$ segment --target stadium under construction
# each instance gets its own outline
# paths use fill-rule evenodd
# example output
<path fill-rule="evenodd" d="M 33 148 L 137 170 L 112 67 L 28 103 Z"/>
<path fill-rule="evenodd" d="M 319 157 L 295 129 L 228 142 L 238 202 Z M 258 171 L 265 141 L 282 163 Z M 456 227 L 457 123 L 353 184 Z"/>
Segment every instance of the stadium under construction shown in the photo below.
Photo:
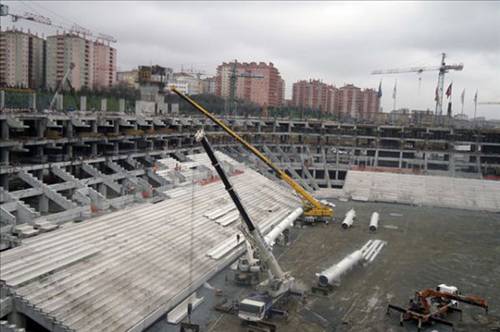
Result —
<path fill-rule="evenodd" d="M 388 303 L 404 301 L 417 290 L 446 283 L 488 299 L 489 309 L 487 316 L 477 309 L 463 309 L 463 320 L 454 325 L 456 331 L 500 331 L 500 215 L 500 130 L 446 126 L 407 126 L 346 123 L 313 119 L 299 120 L 274 118 L 228 117 L 221 119 L 302 188 L 335 210 L 335 218 L 323 223 L 309 223 L 299 216 L 305 208 L 302 198 L 256 156 L 207 117 L 176 114 L 149 115 L 112 112 L 45 112 L 5 109 L 0 112 L 0 261 L 0 330 L 7 331 L 178 331 L 181 321 L 204 331 L 243 331 L 255 329 L 293 331 L 414 331 L 417 324 L 400 327 L 397 318 L 385 314 Z M 239 211 L 227 195 L 221 179 L 194 133 L 202 128 L 242 202 L 284 269 L 300 284 L 301 298 L 288 301 L 287 319 L 274 318 L 257 327 L 242 325 L 232 306 L 223 313 L 221 302 L 230 303 L 251 292 L 252 287 L 234 284 L 234 265 L 250 249 L 243 239 L 249 235 L 241 227 Z M 318 286 L 316 275 L 358 248 L 362 248 L 366 263 L 325 288 Z M 369 232 L 370 215 L 377 210 L 381 220 L 376 232 Z M 351 209 L 356 211 L 343 229 L 340 225 Z"/>

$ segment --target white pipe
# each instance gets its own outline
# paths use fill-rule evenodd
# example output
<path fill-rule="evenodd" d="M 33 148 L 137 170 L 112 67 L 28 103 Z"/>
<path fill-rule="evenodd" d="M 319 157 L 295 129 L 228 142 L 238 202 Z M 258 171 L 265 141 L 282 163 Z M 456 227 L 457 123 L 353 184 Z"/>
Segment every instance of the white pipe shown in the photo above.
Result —
<path fill-rule="evenodd" d="M 352 209 L 348 211 L 343 222 L 342 223 L 342 227 L 345 229 L 352 227 L 353 221 L 354 223 L 354 218 L 356 218 L 356 214 L 354 209 Z"/>
<path fill-rule="evenodd" d="M 375 255 L 379 252 L 381 248 L 384 244 L 383 240 L 382 242 L 381 240 L 375 247 L 372 252 L 368 255 L 365 256 L 366 261 L 369 262 L 373 257 Z"/>
<path fill-rule="evenodd" d="M 304 210 L 300 207 L 299 207 L 288 216 L 284 219 L 278 224 L 264 237 L 267 244 L 271 245 L 270 246 L 274 245 L 275 241 L 278 237 L 285 230 L 293 225 L 294 221 L 302 215 L 303 211 Z"/>
<path fill-rule="evenodd" d="M 369 227 L 369 230 L 373 232 L 377 231 L 379 219 L 379 214 L 378 212 L 374 212 L 371 216 Z"/>
<path fill-rule="evenodd" d="M 375 252 L 368 262 L 371 263 L 379 253 L 384 246 L 385 244 L 385 242 L 382 242 L 381 244 Z"/>
<path fill-rule="evenodd" d="M 363 253 L 363 255 L 365 255 L 368 249 L 371 247 L 372 243 L 375 240 L 370 240 L 366 242 L 364 246 L 360 249 Z"/>
<path fill-rule="evenodd" d="M 361 250 L 357 250 L 345 257 L 345 258 L 335 265 L 324 271 L 319 275 L 318 281 L 320 286 L 325 287 L 335 281 L 339 279 L 342 275 L 348 271 L 354 266 L 360 262 L 363 258 Z"/>
<path fill-rule="evenodd" d="M 373 252 L 378 245 L 380 241 L 381 240 L 373 240 L 373 241 L 369 247 L 367 247 L 367 249 L 364 253 L 363 255 L 365 259 L 366 260 Z"/>

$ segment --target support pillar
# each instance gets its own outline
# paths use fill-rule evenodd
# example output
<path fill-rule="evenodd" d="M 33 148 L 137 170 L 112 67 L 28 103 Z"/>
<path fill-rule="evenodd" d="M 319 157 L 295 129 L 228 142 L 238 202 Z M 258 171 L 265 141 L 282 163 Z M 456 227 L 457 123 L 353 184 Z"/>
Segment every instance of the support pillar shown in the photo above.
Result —
<path fill-rule="evenodd" d="M 36 93 L 32 93 L 30 107 L 32 108 L 30 109 L 36 110 L 37 108 L 37 97 Z"/>
<path fill-rule="evenodd" d="M 39 138 L 43 138 L 45 137 L 46 125 L 46 119 L 41 119 L 41 120 L 36 122 L 37 136 Z"/>
<path fill-rule="evenodd" d="M 3 90 L 1 91 L 0 92 L 0 109 L 4 109 L 5 107 L 5 91 Z"/>
<path fill-rule="evenodd" d="M 119 98 L 119 111 L 120 113 L 124 113 L 125 111 L 125 101 L 122 97 L 120 100 Z"/>
<path fill-rule="evenodd" d="M 98 190 L 100 194 L 107 198 L 107 188 L 105 184 L 104 183 L 100 183 L 98 186 Z"/>
<path fill-rule="evenodd" d="M 45 195 L 41 195 L 38 202 L 39 209 L 38 209 L 42 214 L 44 213 L 48 213 L 49 211 L 49 200 Z"/>
<path fill-rule="evenodd" d="M 102 99 L 101 100 L 101 106 L 100 111 L 102 112 L 106 112 L 107 110 L 107 100 L 108 99 L 104 98 Z"/>
<path fill-rule="evenodd" d="M 402 167 L 402 163 L 403 153 L 401 150 L 399 153 L 399 169 L 403 168 Z"/>
<path fill-rule="evenodd" d="M 81 96 L 80 99 L 80 111 L 84 111 L 83 112 L 87 111 L 87 97 L 85 96 Z"/>
<path fill-rule="evenodd" d="M 62 94 L 58 94 L 56 101 L 56 110 L 61 111 L 62 111 L 64 107 L 63 98 L 64 98 Z"/>
<path fill-rule="evenodd" d="M 0 120 L 1 128 L 0 127 L 1 134 L 1 139 L 4 141 L 9 140 L 9 127 L 6 120 L 2 120 L 1 122 Z M 0 91 L 3 92 L 5 91 Z"/>
<path fill-rule="evenodd" d="M 8 191 L 9 189 L 9 175 L 7 174 L 0 174 L 0 187 L 3 187 L 3 189 Z"/>

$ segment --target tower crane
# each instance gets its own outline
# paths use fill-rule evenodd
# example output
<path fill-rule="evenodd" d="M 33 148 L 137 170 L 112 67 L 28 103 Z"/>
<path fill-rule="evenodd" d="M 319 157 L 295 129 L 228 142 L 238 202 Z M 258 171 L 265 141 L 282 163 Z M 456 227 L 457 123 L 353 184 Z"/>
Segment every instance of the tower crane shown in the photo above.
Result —
<path fill-rule="evenodd" d="M 73 24 L 71 27 L 67 27 L 52 21 L 50 18 L 40 15 L 28 12 L 24 12 L 24 14 L 13 14 L 9 12 L 9 6 L 1 4 L 0 11 L 0 16 L 11 16 L 12 22 L 16 22 L 20 20 L 24 20 L 50 26 L 61 29 L 66 30 L 72 33 L 79 34 L 86 36 L 95 38 L 98 42 L 99 40 L 111 43 L 116 43 L 117 41 L 114 37 L 109 35 L 100 33 L 96 35 L 89 30 L 77 24 Z"/>
<path fill-rule="evenodd" d="M 442 57 L 441 64 L 438 66 L 410 67 L 411 68 L 399 68 L 383 70 L 376 70 L 371 72 L 372 75 L 395 74 L 411 72 L 415 72 L 419 74 L 425 71 L 438 71 L 438 78 L 436 98 L 436 115 L 442 116 L 443 95 L 445 74 L 451 70 L 462 71 L 464 66 L 463 63 L 449 65 L 445 63 L 446 54 L 442 52 Z"/>
<path fill-rule="evenodd" d="M 262 79 L 265 77 L 262 75 L 258 75 L 250 73 L 251 72 L 239 73 L 237 71 L 237 65 L 238 63 L 236 59 L 232 64 L 231 71 L 229 79 L 229 97 L 226 101 L 225 106 L 225 114 L 232 114 L 236 117 L 236 101 L 237 79 L 239 78 Z"/>

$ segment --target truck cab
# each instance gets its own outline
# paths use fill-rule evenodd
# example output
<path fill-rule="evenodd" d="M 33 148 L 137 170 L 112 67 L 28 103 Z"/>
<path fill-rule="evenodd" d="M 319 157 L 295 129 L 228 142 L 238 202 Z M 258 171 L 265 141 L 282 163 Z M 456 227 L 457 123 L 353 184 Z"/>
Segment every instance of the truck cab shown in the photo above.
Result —
<path fill-rule="evenodd" d="M 248 321 L 260 321 L 265 319 L 268 314 L 268 312 L 272 305 L 272 298 L 268 296 L 254 295 L 255 296 L 250 296 L 242 300 L 239 305 L 238 316 L 240 319 Z"/>

